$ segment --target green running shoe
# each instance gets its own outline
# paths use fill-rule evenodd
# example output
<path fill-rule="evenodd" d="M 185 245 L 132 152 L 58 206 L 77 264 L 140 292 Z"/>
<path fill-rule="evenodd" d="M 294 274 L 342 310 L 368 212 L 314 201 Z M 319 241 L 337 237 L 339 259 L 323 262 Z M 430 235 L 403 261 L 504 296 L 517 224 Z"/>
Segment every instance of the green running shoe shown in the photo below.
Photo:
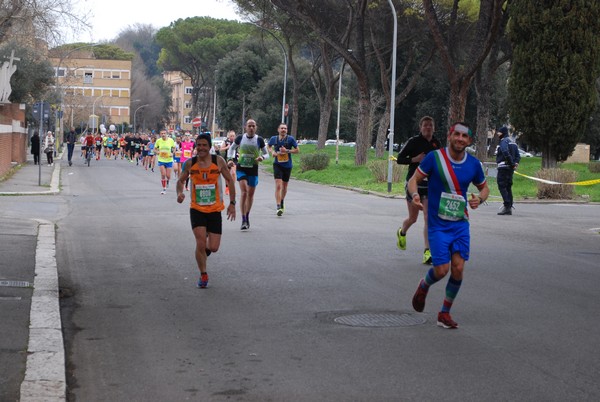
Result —
<path fill-rule="evenodd" d="M 400 227 L 397 231 L 397 245 L 398 249 L 402 250 L 406 250 L 406 235 L 402 235 L 401 233 L 401 229 Z"/>
<path fill-rule="evenodd" d="M 423 261 L 422 259 L 423 264 L 427 264 L 430 265 L 432 264 L 432 260 L 431 253 L 429 249 L 426 249 L 423 254 Z"/>

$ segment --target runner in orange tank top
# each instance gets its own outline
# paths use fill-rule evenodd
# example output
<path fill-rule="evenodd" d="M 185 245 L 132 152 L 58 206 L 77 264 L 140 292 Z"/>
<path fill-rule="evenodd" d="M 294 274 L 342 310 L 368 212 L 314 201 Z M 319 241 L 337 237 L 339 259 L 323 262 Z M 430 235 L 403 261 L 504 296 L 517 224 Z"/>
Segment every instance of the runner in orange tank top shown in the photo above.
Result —
<path fill-rule="evenodd" d="M 192 228 L 196 241 L 195 255 L 200 275 L 197 287 L 206 288 L 208 282 L 207 265 L 207 257 L 213 252 L 217 252 L 220 245 L 222 230 L 222 217 L 221 212 L 224 208 L 222 178 L 226 181 L 231 189 L 229 195 L 230 200 L 227 209 L 227 219 L 234 221 L 236 216 L 235 203 L 235 191 L 234 182 L 226 163 L 222 157 L 210 154 L 211 138 L 209 134 L 200 134 L 196 140 L 196 149 L 197 155 L 184 163 L 182 172 L 177 182 L 177 202 L 181 203 L 185 200 L 184 186 L 189 176 L 191 183 L 191 192 L 190 217 Z"/>

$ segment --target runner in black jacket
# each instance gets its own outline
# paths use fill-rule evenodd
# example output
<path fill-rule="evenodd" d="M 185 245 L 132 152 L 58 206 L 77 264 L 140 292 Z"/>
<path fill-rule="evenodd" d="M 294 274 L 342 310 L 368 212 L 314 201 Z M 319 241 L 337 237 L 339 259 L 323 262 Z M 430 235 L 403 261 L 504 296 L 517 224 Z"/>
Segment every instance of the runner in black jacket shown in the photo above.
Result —
<path fill-rule="evenodd" d="M 419 122 L 420 134 L 410 138 L 398 154 L 397 163 L 409 166 L 406 178 L 407 183 L 427 153 L 440 148 L 440 142 L 432 135 L 435 129 L 433 117 L 425 116 Z M 417 221 L 419 210 L 412 202 L 412 198 L 406 189 L 406 199 L 408 210 L 408 217 L 403 221 L 402 225 L 397 231 L 397 247 L 402 250 L 406 250 L 406 234 L 409 228 Z M 418 185 L 418 192 L 424 206 L 423 210 L 424 224 L 424 246 L 425 246 L 422 263 L 429 264 L 432 262 L 427 232 L 427 187 L 428 183 L 426 179 Z"/>

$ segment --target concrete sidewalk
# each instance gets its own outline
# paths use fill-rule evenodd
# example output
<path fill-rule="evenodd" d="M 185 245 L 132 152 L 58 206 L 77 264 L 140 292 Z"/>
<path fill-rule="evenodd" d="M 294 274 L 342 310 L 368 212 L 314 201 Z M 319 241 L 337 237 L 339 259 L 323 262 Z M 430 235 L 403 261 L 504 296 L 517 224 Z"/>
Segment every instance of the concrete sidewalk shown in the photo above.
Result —
<path fill-rule="evenodd" d="M 23 401 L 66 401 L 65 355 L 60 315 L 58 277 L 56 258 L 56 238 L 54 222 L 26 216 L 18 218 L 4 216 L 0 213 L 0 262 L 0 314 L 8 319 L 0 329 L 0 400 Z M 21 197 L 59 194 L 62 153 L 55 158 L 53 166 L 34 165 L 32 157 L 25 164 L 16 167 L 0 184 L 0 207 L 3 197 Z"/>
<path fill-rule="evenodd" d="M 59 185 L 62 153 L 55 158 L 54 166 L 49 166 L 45 163 L 38 165 L 34 165 L 32 155 L 28 155 L 28 159 L 26 163 L 15 167 L 12 172 L 8 174 L 8 178 L 0 182 L 0 196 L 19 195 L 50 195 L 59 193 Z"/>

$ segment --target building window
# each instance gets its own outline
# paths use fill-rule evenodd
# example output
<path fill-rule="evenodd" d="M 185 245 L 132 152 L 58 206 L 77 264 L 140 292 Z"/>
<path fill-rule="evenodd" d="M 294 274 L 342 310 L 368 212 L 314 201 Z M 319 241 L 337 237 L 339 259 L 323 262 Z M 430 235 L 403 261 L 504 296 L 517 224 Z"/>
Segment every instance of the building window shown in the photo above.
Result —
<path fill-rule="evenodd" d="M 119 71 L 113 71 L 112 74 L 112 78 L 115 79 L 120 79 L 121 77 L 121 75 Z"/>
<path fill-rule="evenodd" d="M 84 84 L 92 84 L 93 82 L 93 73 L 89 72 L 86 72 L 84 75 Z"/>
<path fill-rule="evenodd" d="M 185 94 L 192 94 L 193 87 L 185 87 Z"/>
<path fill-rule="evenodd" d="M 185 104 L 185 109 L 190 109 L 192 108 L 191 103 L 192 102 L 186 101 Z"/>
<path fill-rule="evenodd" d="M 191 124 L 191 117 L 189 116 L 184 116 L 184 124 Z"/>
<path fill-rule="evenodd" d="M 66 73 L 66 69 L 64 68 L 56 68 L 56 77 L 65 77 Z"/>

